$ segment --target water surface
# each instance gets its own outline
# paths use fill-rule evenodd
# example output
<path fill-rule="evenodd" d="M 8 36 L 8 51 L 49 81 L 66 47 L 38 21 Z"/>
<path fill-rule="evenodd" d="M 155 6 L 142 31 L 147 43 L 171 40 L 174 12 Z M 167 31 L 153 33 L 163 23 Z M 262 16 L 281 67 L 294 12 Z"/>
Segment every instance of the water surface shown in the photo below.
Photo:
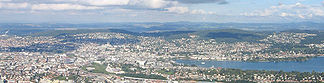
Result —
<path fill-rule="evenodd" d="M 293 61 L 275 62 L 249 62 L 231 61 L 215 61 L 207 60 L 209 61 L 197 60 L 176 60 L 177 63 L 185 64 L 190 65 L 196 65 L 200 67 L 210 67 L 215 66 L 213 67 L 231 68 L 247 70 L 270 70 L 281 71 L 279 70 L 287 71 L 291 71 L 308 72 L 312 72 L 313 70 L 317 72 L 324 72 L 324 57 L 316 57 L 318 58 L 313 58 L 309 60 L 301 62 Z M 201 64 L 204 63 L 206 64 Z"/>

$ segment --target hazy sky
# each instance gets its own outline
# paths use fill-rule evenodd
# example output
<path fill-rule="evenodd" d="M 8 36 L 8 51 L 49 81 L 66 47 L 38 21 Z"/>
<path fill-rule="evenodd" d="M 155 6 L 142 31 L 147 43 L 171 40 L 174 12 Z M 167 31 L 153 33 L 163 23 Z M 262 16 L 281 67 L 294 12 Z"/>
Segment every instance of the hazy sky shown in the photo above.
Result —
<path fill-rule="evenodd" d="M 324 0 L 0 0 L 0 23 L 13 23 L 11 22 L 20 23 L 84 23 L 107 22 L 165 22 L 182 21 L 205 22 L 242 22 L 246 23 L 265 22 L 265 23 L 272 22 L 300 22 L 305 21 L 324 22 Z"/>

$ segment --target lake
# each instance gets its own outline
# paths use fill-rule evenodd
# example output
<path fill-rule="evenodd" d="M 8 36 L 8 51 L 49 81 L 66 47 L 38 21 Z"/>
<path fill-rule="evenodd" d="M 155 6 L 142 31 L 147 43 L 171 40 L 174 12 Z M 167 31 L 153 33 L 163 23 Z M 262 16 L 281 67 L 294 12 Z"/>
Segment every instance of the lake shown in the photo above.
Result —
<path fill-rule="evenodd" d="M 231 61 L 223 61 L 201 60 L 176 60 L 177 63 L 191 65 L 196 65 L 200 67 L 210 67 L 214 66 L 216 68 L 220 67 L 223 68 L 230 68 L 246 70 L 270 70 L 281 71 L 279 70 L 287 71 L 291 71 L 308 72 L 312 72 L 313 70 L 317 72 L 324 72 L 324 57 L 315 57 L 317 58 L 313 58 L 306 61 L 301 62 L 293 61 L 275 62 L 249 62 Z M 204 63 L 206 64 L 201 64 Z"/>

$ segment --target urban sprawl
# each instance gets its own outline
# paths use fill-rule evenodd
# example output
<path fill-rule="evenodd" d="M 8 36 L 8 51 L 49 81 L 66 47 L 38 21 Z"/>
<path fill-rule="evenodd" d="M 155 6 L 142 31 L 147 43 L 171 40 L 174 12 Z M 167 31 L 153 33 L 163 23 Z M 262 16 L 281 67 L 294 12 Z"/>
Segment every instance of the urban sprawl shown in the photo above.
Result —
<path fill-rule="evenodd" d="M 324 56 L 323 51 L 324 43 L 304 44 L 300 43 L 308 37 L 318 36 L 317 34 L 284 32 L 273 33 L 255 42 L 242 41 L 229 43 L 230 42 L 220 42 L 216 39 L 200 39 L 199 35 L 187 33 L 188 37 L 169 39 L 162 37 L 133 35 L 129 34 L 113 32 L 96 32 L 92 33 L 66 34 L 55 36 L 25 36 L 3 35 L 0 38 L 0 83 L 90 83 L 119 83 L 148 82 L 169 83 L 208 82 L 324 82 L 324 73 L 318 72 L 294 72 L 251 70 L 243 70 L 217 67 L 205 68 L 194 65 L 179 64 L 175 61 L 179 59 L 200 60 L 235 61 L 287 61 L 291 60 L 302 61 L 313 57 Z M 292 45 L 298 44 L 307 47 L 305 50 L 277 50 L 271 48 L 277 45 L 279 46 L 284 45 Z M 317 49 L 315 53 L 312 49 Z"/>

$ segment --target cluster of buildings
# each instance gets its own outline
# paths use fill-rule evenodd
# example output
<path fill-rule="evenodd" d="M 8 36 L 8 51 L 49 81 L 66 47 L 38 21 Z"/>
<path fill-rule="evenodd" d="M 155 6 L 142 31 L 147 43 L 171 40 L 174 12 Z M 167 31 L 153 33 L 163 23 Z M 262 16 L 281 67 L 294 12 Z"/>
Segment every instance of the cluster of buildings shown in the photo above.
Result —
<path fill-rule="evenodd" d="M 288 43 L 286 42 L 294 43 L 298 43 L 305 39 L 305 37 L 312 36 L 316 36 L 316 34 L 298 33 L 287 33 L 283 32 L 283 33 L 274 34 L 264 39 L 260 40 L 260 42 L 240 42 L 232 43 L 218 42 L 214 39 L 204 40 L 197 39 L 200 38 L 196 35 L 190 35 L 190 38 L 185 38 L 168 40 L 164 38 L 160 37 L 155 37 L 133 36 L 124 34 L 116 33 L 102 33 L 80 34 L 83 38 L 98 39 L 121 38 L 132 39 L 136 39 L 141 42 L 135 43 L 131 43 L 119 45 L 108 45 L 110 44 L 104 45 L 102 49 L 106 49 L 111 54 L 122 54 L 127 53 L 125 54 L 146 55 L 161 55 L 165 57 L 172 57 L 186 59 L 190 59 L 213 60 L 223 60 L 246 61 L 265 61 L 270 58 L 289 58 L 304 57 L 309 56 L 307 57 L 321 56 L 321 54 L 311 54 L 307 53 L 307 54 L 300 52 L 296 52 L 292 50 L 288 51 L 280 51 L 275 53 L 270 51 L 266 53 L 266 50 L 273 50 L 272 46 L 273 46 L 272 42 L 281 43 Z M 320 47 L 321 45 L 314 44 L 313 46 Z"/>
<path fill-rule="evenodd" d="M 117 45 L 113 45 L 109 43 L 105 44 L 100 44 L 93 42 L 82 43 L 70 41 L 62 42 L 65 39 L 61 39 L 50 37 L 12 37 L 2 38 L 0 41 L 0 48 L 17 47 L 22 47 L 42 43 L 47 43 L 51 44 L 56 43 L 73 43 L 78 47 L 74 50 L 62 53 L 40 52 L 20 52 L 4 51 L 0 52 L 0 82 L 17 83 L 31 83 L 35 82 L 46 83 L 71 83 L 76 82 L 80 83 L 91 82 L 131 82 L 135 81 L 142 82 L 176 82 L 180 80 L 190 82 L 193 80 L 226 81 L 244 80 L 253 81 L 277 81 L 278 78 L 270 74 L 269 75 L 257 74 L 250 78 L 243 77 L 245 75 L 220 73 L 220 71 L 225 69 L 219 68 L 208 68 L 190 67 L 177 64 L 174 60 L 177 59 L 191 59 L 214 60 L 232 60 L 243 61 L 258 58 L 284 58 L 292 56 L 298 57 L 313 56 L 319 56 L 312 54 L 301 54 L 281 52 L 281 54 L 263 53 L 263 54 L 259 52 L 270 47 L 272 44 L 262 43 L 241 42 L 233 43 L 223 43 L 213 39 L 207 40 L 198 40 L 196 35 L 190 38 L 186 38 L 167 40 L 161 37 L 155 37 L 135 36 L 119 33 L 86 33 L 84 34 L 71 35 L 76 39 L 82 41 L 82 39 L 110 39 L 114 38 L 119 39 L 131 39 L 138 40 L 141 42 L 133 43 L 128 43 Z M 284 33 L 282 34 L 270 36 L 262 41 L 289 42 L 299 42 L 305 37 L 314 35 L 312 34 L 290 34 Z M 139 77 L 124 76 L 124 74 L 131 74 L 156 75 L 161 76 L 167 79 L 147 79 Z M 197 71 L 205 71 L 210 72 L 210 70 L 216 70 L 218 73 L 210 75 Z M 289 80 L 296 81 L 293 76 L 283 77 L 282 80 Z M 176 70 L 168 73 L 159 72 L 166 69 L 167 70 Z M 315 78 L 323 81 L 323 77 L 316 76 Z M 283 36 L 292 36 L 292 38 L 282 37 Z M 93 65 L 94 63 L 100 66 Z"/>
<path fill-rule="evenodd" d="M 279 33 L 275 33 L 272 35 L 270 35 L 266 38 L 262 40 L 259 41 L 263 41 L 271 43 L 299 43 L 307 37 L 312 36 L 317 36 L 317 34 L 301 33 L 296 33 L 286 32 L 283 32 Z"/>

